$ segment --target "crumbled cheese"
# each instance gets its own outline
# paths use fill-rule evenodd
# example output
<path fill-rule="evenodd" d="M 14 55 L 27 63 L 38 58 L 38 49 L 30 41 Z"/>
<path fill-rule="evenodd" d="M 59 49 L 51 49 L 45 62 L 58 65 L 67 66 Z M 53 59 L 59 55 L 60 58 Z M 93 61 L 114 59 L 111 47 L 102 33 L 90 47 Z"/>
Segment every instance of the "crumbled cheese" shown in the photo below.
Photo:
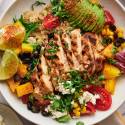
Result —
<path fill-rule="evenodd" d="M 58 90 L 60 92 L 64 95 L 66 94 L 70 94 L 70 89 L 66 89 L 64 86 L 64 83 L 59 83 Z"/>
<path fill-rule="evenodd" d="M 0 125 L 5 125 L 3 117 L 0 115 Z"/>
<path fill-rule="evenodd" d="M 68 114 L 65 110 L 65 112 L 61 112 L 53 110 L 50 106 L 49 104 L 49 106 L 45 108 L 46 113 L 47 112 L 51 112 L 52 118 L 54 119 L 62 117 Z"/>
<path fill-rule="evenodd" d="M 66 113 L 68 112 L 64 112 L 55 111 L 51 112 L 52 114 L 52 118 L 54 119 L 62 117 L 68 114 Z"/>
<path fill-rule="evenodd" d="M 90 102 L 94 104 L 95 105 L 96 104 L 96 100 L 100 98 L 100 96 L 96 94 L 94 95 L 86 91 L 87 92 L 84 92 L 82 96 L 79 97 L 79 103 L 82 104 L 85 102 L 85 103 Z"/>
<path fill-rule="evenodd" d="M 62 93 L 63 95 L 68 94 L 73 94 L 75 92 L 75 88 L 70 88 L 72 89 L 68 88 L 65 88 L 64 85 L 65 83 L 59 83 L 58 87 L 58 91 Z M 66 81 L 66 83 L 70 84 L 71 84 L 71 81 Z"/>

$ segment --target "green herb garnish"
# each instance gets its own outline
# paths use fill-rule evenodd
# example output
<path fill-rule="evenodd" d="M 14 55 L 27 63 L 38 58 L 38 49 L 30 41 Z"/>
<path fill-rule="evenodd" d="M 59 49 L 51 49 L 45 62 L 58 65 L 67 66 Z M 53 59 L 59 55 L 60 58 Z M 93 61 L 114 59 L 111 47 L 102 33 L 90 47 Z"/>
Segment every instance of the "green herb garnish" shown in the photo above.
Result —
<path fill-rule="evenodd" d="M 44 0 L 36 0 L 36 2 L 32 4 L 31 8 L 33 11 L 35 6 L 45 5 L 46 3 L 42 1 Z"/>
<path fill-rule="evenodd" d="M 84 125 L 84 123 L 80 121 L 75 124 L 77 125 Z"/>
<path fill-rule="evenodd" d="M 115 60 L 111 58 L 110 58 L 106 60 L 108 61 L 107 62 L 110 64 L 114 64 L 112 65 L 116 64 L 116 60 Z"/>
<path fill-rule="evenodd" d="M 24 42 L 27 42 L 27 40 L 31 33 L 36 30 L 39 26 L 40 25 L 36 22 L 34 23 L 29 22 L 31 23 L 26 22 L 23 17 L 22 14 L 19 20 L 25 28 L 26 29 L 26 33 L 25 37 Z"/>
<path fill-rule="evenodd" d="M 67 18 L 68 15 L 64 9 L 64 2 L 62 0 L 58 1 L 60 0 L 51 0 L 52 10 L 53 14 L 59 17 L 61 18 L 59 19 L 63 19 L 62 20 Z"/>
<path fill-rule="evenodd" d="M 56 120 L 61 123 L 68 123 L 66 122 L 70 121 L 71 117 L 69 115 L 65 115 L 65 116 L 58 118 Z"/>
<path fill-rule="evenodd" d="M 112 53 L 112 54 L 116 54 L 117 52 L 117 46 L 116 48 L 113 44 Z"/>
<path fill-rule="evenodd" d="M 98 78 L 99 81 L 101 81 L 105 80 L 105 76 L 104 75 L 100 75 Z"/>

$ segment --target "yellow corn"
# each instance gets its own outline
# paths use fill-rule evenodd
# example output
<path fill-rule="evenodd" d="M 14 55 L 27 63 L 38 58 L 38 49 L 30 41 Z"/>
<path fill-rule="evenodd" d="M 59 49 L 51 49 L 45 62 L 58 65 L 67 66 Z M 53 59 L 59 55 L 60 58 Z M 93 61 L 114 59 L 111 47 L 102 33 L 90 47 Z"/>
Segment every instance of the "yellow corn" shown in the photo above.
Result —
<path fill-rule="evenodd" d="M 33 52 L 33 48 L 31 44 L 29 44 L 23 43 L 22 46 L 22 52 Z"/>
<path fill-rule="evenodd" d="M 75 109 L 74 108 L 73 112 L 75 115 L 75 116 L 79 117 L 80 115 L 80 111 L 78 111 Z"/>
<path fill-rule="evenodd" d="M 80 117 L 80 112 L 79 111 L 74 114 L 78 117 Z"/>
<path fill-rule="evenodd" d="M 124 37 L 124 36 L 123 32 L 119 32 L 118 35 L 118 37 L 121 37 L 119 38 L 123 37 Z"/>
<path fill-rule="evenodd" d="M 103 29 L 102 31 L 102 35 L 106 35 L 107 34 L 106 29 Z"/>
<path fill-rule="evenodd" d="M 79 106 L 78 103 L 75 102 L 73 105 L 73 108 L 77 108 Z"/>
<path fill-rule="evenodd" d="M 85 113 L 86 111 L 86 107 L 85 106 L 81 109 L 81 113 Z"/>
<path fill-rule="evenodd" d="M 113 32 L 109 30 L 109 34 L 107 35 L 112 36 L 115 34 Z"/>
<path fill-rule="evenodd" d="M 113 35 L 109 36 L 109 39 L 110 37 L 113 41 L 114 39 Z"/>
<path fill-rule="evenodd" d="M 82 108 L 78 107 L 74 109 L 77 111 L 80 111 L 81 109 Z"/>
<path fill-rule="evenodd" d="M 26 83 L 22 85 L 19 85 L 16 89 L 16 90 L 18 97 L 20 97 L 24 95 L 26 95 L 33 92 L 33 85 L 29 82 Z"/>
<path fill-rule="evenodd" d="M 119 32 L 123 33 L 124 32 L 123 28 L 119 28 L 121 27 L 117 28 L 116 32 L 119 33 Z"/>

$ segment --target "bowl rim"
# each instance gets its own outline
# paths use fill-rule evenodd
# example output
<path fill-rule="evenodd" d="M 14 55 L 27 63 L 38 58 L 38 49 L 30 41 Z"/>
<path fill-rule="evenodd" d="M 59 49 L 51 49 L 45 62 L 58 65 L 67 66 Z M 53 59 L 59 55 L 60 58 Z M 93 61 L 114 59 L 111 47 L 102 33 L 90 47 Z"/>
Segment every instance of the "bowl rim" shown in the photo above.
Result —
<path fill-rule="evenodd" d="M 38 124 L 36 121 L 32 121 L 34 120 L 30 118 L 26 115 L 24 116 L 19 110 L 15 109 L 14 108 L 11 102 L 9 101 L 8 100 L 6 96 L 4 96 L 3 92 L 4 94 L 4 90 L 1 89 L 1 87 L 0 87 L 0 91 L 3 96 L 7 102 L 15 112 L 16 112 L 24 118 L 28 120 L 33 123 Z M 125 98 L 124 100 L 120 102 L 117 106 L 117 108 L 111 110 L 113 111 L 111 112 L 104 118 L 96 120 L 97 121 L 93 124 L 96 124 L 103 120 L 104 120 L 114 113 L 125 101 Z M 1 17 L 0 19 L 0 23 L 4 18 L 7 13 L 8 13 L 9 9 L 13 9 L 11 8 L 20 0 L 16 0 L 12 2 L 10 6 L 9 6 Z M 121 10 L 125 11 L 123 9 L 119 4 L 117 0 L 114 1 L 121 7 Z"/>

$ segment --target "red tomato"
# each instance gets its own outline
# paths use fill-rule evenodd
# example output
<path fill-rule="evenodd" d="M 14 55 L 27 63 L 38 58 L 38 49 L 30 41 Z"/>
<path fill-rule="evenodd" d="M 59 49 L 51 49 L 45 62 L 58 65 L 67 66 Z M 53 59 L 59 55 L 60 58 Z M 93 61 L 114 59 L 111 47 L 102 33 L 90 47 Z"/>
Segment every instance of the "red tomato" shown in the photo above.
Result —
<path fill-rule="evenodd" d="M 25 95 L 21 97 L 22 102 L 25 104 L 27 104 L 29 99 L 29 95 Z"/>
<path fill-rule="evenodd" d="M 91 115 L 95 113 L 96 111 L 95 106 L 90 102 L 88 102 L 86 106 L 86 112 L 85 113 L 81 113 L 82 117 L 84 115 Z"/>
<path fill-rule="evenodd" d="M 93 94 L 97 94 L 101 97 L 98 99 L 97 99 L 95 107 L 96 107 L 96 109 L 103 111 L 107 110 L 111 107 L 112 101 L 111 94 L 105 89 L 101 87 L 97 86 L 91 86 L 87 88 L 88 91 Z"/>
<path fill-rule="evenodd" d="M 43 25 L 45 29 L 50 30 L 54 29 L 55 28 L 60 25 L 60 22 L 58 17 L 51 14 L 49 14 L 44 18 L 43 23 Z"/>
<path fill-rule="evenodd" d="M 104 11 L 105 15 L 105 24 L 110 24 L 108 25 L 113 24 L 115 23 L 115 19 L 114 18 L 109 11 L 106 10 Z"/>

